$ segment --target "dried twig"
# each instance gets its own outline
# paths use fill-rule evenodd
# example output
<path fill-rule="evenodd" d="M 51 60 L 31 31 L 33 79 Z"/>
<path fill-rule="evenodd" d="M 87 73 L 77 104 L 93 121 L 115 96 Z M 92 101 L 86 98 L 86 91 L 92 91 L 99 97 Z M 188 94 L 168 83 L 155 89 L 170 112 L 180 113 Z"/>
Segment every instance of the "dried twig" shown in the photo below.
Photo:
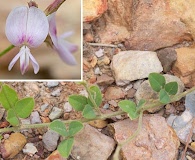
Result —
<path fill-rule="evenodd" d="M 193 118 L 192 126 L 190 130 L 190 133 L 188 135 L 186 145 L 181 157 L 181 160 L 184 160 L 185 158 L 186 153 L 187 149 L 188 147 L 189 149 L 189 143 L 193 133 L 193 130 L 195 126 L 195 118 Z"/>
<path fill-rule="evenodd" d="M 97 46 L 108 47 L 117 48 L 119 46 L 115 45 L 109 44 L 95 43 L 86 43 L 92 46 Z"/>

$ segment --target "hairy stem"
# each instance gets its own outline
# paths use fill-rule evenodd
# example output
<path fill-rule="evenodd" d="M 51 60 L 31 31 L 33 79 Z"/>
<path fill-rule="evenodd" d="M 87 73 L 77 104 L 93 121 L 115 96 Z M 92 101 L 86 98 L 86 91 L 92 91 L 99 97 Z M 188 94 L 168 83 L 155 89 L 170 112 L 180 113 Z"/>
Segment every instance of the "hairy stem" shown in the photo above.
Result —
<path fill-rule="evenodd" d="M 10 46 L 5 49 L 5 50 L 0 53 L 0 57 L 7 53 L 8 52 L 15 47 L 14 45 L 10 45 Z"/>
<path fill-rule="evenodd" d="M 141 112 L 139 116 L 138 125 L 138 127 L 136 131 L 129 137 L 124 141 L 122 141 L 122 142 L 118 144 L 113 157 L 113 160 L 118 160 L 119 158 L 119 154 L 122 147 L 130 142 L 138 135 L 141 130 L 142 126 L 142 122 L 143 112 Z"/>
<path fill-rule="evenodd" d="M 66 0 L 54 0 L 54 2 L 49 5 L 45 10 L 44 13 L 45 11 L 46 16 L 48 16 L 48 15 L 53 13 L 57 11 L 58 9 Z"/>
<path fill-rule="evenodd" d="M 48 127 L 51 124 L 49 123 L 42 123 L 40 124 L 24 124 L 16 127 L 4 128 L 0 129 L 0 133 L 13 131 L 17 131 L 25 129 L 36 128 Z M 105 114 L 101 116 L 97 116 L 96 118 L 92 119 L 85 119 L 85 118 L 77 120 L 70 120 L 62 121 L 63 123 L 68 124 L 72 122 L 73 121 L 78 121 L 82 123 L 86 123 L 87 122 L 101 119 L 102 120 L 113 117 L 118 115 L 125 114 L 125 112 L 121 111 L 116 111 L 118 112 L 114 112 L 109 114 Z"/>

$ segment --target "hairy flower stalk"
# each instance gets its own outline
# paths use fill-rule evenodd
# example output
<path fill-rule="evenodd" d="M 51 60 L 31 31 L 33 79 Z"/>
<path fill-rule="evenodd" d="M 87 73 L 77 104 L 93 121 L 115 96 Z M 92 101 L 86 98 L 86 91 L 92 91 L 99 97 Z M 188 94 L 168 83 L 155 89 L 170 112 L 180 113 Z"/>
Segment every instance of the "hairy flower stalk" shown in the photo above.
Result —
<path fill-rule="evenodd" d="M 49 26 L 49 34 L 53 43 L 53 49 L 56 50 L 61 59 L 66 63 L 70 65 L 74 65 L 77 64 L 76 60 L 72 54 L 74 52 L 78 49 L 77 45 L 70 43 L 67 41 L 63 39 L 66 38 L 72 35 L 74 33 L 72 32 L 66 32 L 63 34 L 59 36 L 57 36 L 56 22 L 55 17 L 55 12 L 48 16 Z"/>
<path fill-rule="evenodd" d="M 11 11 L 7 18 L 6 23 L 5 32 L 8 39 L 14 46 L 16 46 L 20 47 L 20 51 L 19 52 L 13 59 L 10 63 L 7 70 L 11 70 L 14 65 L 19 58 L 20 58 L 20 69 L 22 74 L 23 74 L 27 71 L 29 64 L 30 60 L 34 69 L 34 73 L 37 74 L 39 70 L 39 66 L 37 62 L 30 52 L 30 48 L 34 48 L 37 47 L 43 43 L 47 36 L 49 31 L 49 26 L 48 21 L 46 16 L 42 11 L 37 8 L 33 6 L 29 8 L 25 6 L 21 6 L 16 8 Z"/>

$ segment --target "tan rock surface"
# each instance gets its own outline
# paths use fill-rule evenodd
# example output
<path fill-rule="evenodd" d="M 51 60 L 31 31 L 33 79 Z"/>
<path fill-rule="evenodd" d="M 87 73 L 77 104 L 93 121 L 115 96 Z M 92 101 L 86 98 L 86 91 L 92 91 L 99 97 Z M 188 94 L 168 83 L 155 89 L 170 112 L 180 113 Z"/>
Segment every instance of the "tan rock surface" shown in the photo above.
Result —
<path fill-rule="evenodd" d="M 98 18 L 99 17 L 107 10 L 107 0 L 83 0 L 83 20 L 84 22 L 88 22 Z"/>
<path fill-rule="evenodd" d="M 184 47 L 186 48 L 182 48 L 176 49 L 177 55 L 177 59 L 172 69 L 174 74 L 181 78 L 181 79 L 184 83 L 186 87 L 191 87 L 195 86 L 195 47 Z"/>
<path fill-rule="evenodd" d="M 122 153 L 123 159 L 128 160 L 176 160 L 177 158 L 178 152 L 178 148 L 180 144 L 179 140 L 175 133 L 173 129 L 166 124 L 165 118 L 155 115 L 153 116 L 147 116 L 143 117 L 143 122 L 142 129 L 137 137 L 122 148 Z M 125 119 L 127 120 L 117 122 L 112 125 L 114 127 L 115 133 L 115 137 L 116 141 L 120 143 L 122 141 L 126 139 L 134 133 L 137 128 L 138 123 L 136 119 L 136 121 L 132 121 L 129 119 Z"/>
<path fill-rule="evenodd" d="M 24 146 L 27 142 L 26 138 L 25 137 L 25 136 L 20 133 L 12 133 L 9 138 L 4 141 L 5 142 L 1 144 L 1 153 L 4 159 L 5 158 L 12 158 L 14 157 L 22 150 Z"/>
<path fill-rule="evenodd" d="M 152 51 L 186 41 L 192 41 L 192 37 L 189 31 L 189 29 L 181 20 L 180 14 L 179 14 L 173 9 L 169 5 L 169 1 L 164 0 L 148 1 L 142 0 L 138 1 L 134 0 L 109 0 L 108 3 L 108 9 L 106 13 L 98 20 L 98 25 L 104 26 L 98 31 L 98 35 L 103 43 L 125 42 L 126 49 L 141 50 L 152 50 Z M 190 6 L 185 10 L 189 10 L 194 11 Z"/>

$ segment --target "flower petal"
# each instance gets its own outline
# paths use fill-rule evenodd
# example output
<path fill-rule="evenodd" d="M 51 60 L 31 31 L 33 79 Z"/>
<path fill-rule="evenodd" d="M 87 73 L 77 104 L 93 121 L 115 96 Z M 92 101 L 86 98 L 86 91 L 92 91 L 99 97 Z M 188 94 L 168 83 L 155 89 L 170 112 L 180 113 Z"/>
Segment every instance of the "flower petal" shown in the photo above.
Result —
<path fill-rule="evenodd" d="M 72 54 L 66 46 L 66 44 L 65 44 L 63 39 L 58 39 L 58 48 L 57 46 L 56 50 L 58 53 L 61 59 L 65 62 L 70 65 L 75 65 L 77 64 L 76 60 Z"/>
<path fill-rule="evenodd" d="M 43 11 L 42 11 L 37 8 L 33 6 L 29 8 L 28 14 L 27 27 L 26 36 L 26 40 L 30 47 L 37 47 L 42 43 L 43 43 L 47 36 L 49 31 L 49 26 L 47 18 Z"/>
<path fill-rule="evenodd" d="M 23 7 L 18 7 L 12 10 L 8 16 L 6 21 L 5 32 L 6 35 L 8 39 L 13 45 L 18 46 L 22 44 L 25 40 L 26 26 L 27 21 L 27 17 L 28 7 L 22 6 Z"/>
<path fill-rule="evenodd" d="M 27 46 L 23 46 L 21 49 L 24 47 L 24 52 L 25 53 L 21 54 L 20 59 L 20 68 L 22 75 L 27 71 L 29 64 L 29 56 L 30 50 Z"/>
<path fill-rule="evenodd" d="M 25 53 L 24 45 L 20 50 L 18 54 L 13 58 L 8 67 L 9 72 L 10 71 L 16 62 L 22 54 L 26 54 Z"/>
<path fill-rule="evenodd" d="M 72 36 L 74 33 L 73 31 L 67 31 L 69 32 L 65 32 L 61 35 L 59 36 L 64 39 L 65 38 Z"/>
<path fill-rule="evenodd" d="M 53 13 L 48 16 L 49 28 L 49 33 L 51 38 L 54 45 L 55 46 L 59 45 L 58 44 L 57 34 L 56 23 L 55 16 L 55 12 Z"/>
<path fill-rule="evenodd" d="M 78 46 L 69 42 L 64 40 L 64 44 L 71 53 L 72 53 L 78 50 Z"/>
<path fill-rule="evenodd" d="M 34 69 L 34 73 L 37 74 L 39 70 L 39 65 L 35 59 L 30 52 L 29 55 L 32 65 Z"/>

